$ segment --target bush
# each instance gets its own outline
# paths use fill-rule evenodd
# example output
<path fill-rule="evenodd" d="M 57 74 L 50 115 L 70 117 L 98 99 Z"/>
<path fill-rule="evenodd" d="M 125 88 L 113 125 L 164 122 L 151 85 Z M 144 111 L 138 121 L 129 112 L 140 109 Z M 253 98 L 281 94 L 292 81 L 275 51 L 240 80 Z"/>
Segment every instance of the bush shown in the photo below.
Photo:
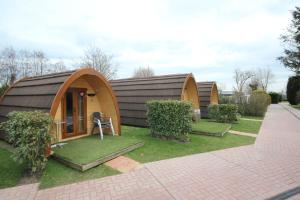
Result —
<path fill-rule="evenodd" d="M 155 100 L 147 102 L 147 109 L 148 109 L 147 113 L 148 123 L 152 136 L 169 139 L 178 139 L 184 141 L 188 141 L 188 134 L 192 129 L 191 125 L 192 121 L 192 105 L 190 102 L 171 100 Z"/>
<path fill-rule="evenodd" d="M 278 93 L 274 92 L 270 92 L 269 94 L 271 98 L 271 103 L 274 104 L 278 104 L 281 100 L 281 95 Z"/>
<path fill-rule="evenodd" d="M 247 115 L 254 116 L 264 116 L 264 115 L 267 110 L 268 105 L 270 105 L 271 101 L 271 96 L 269 95 L 264 91 L 260 90 L 255 90 L 257 91 L 253 91 L 249 99 L 249 102 L 247 106 L 246 113 Z"/>
<path fill-rule="evenodd" d="M 298 90 L 299 92 L 300 88 L 300 76 L 292 76 L 294 77 L 290 77 L 288 81 L 287 88 L 287 98 L 288 102 L 292 105 L 296 105 L 297 104 L 296 101 L 296 94 Z"/>
<path fill-rule="evenodd" d="M 0 87 L 0 98 L 4 93 L 4 92 L 10 87 L 6 84 L 2 85 Z"/>
<path fill-rule="evenodd" d="M 300 104 L 300 90 L 296 92 L 295 101 L 296 104 Z"/>
<path fill-rule="evenodd" d="M 50 129 L 51 119 L 49 115 L 45 113 L 38 111 L 32 112 L 12 112 L 8 114 L 8 121 L 2 123 L 1 126 L 5 131 L 8 135 L 9 142 L 13 144 L 17 148 L 14 154 L 14 158 L 21 163 L 25 162 L 32 173 L 40 172 L 45 167 L 47 160 L 46 151 L 49 147 L 49 145 L 51 138 L 49 133 Z"/>
<path fill-rule="evenodd" d="M 237 120 L 237 113 L 238 109 L 237 105 L 233 104 L 220 104 L 218 105 L 209 105 L 208 109 L 209 117 L 214 120 L 218 122 L 227 122 L 231 123 Z"/>

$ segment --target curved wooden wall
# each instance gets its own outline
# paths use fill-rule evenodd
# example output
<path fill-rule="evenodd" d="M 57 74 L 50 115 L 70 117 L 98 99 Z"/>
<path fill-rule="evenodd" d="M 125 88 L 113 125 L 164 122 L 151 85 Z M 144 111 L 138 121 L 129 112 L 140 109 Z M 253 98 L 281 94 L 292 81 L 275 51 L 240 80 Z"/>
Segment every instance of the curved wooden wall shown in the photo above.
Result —
<path fill-rule="evenodd" d="M 54 118 L 62 98 L 65 92 L 74 81 L 82 77 L 88 81 L 91 86 L 95 89 L 97 97 L 103 105 L 104 112 L 113 117 L 114 125 L 117 133 L 121 133 L 119 110 L 115 95 L 107 80 L 98 72 L 89 68 L 85 68 L 77 70 L 51 74 L 22 79 L 16 83 L 6 91 L 5 95 L 0 100 L 0 122 L 7 119 L 7 114 L 12 111 L 26 111 L 39 110 L 50 113 L 50 115 Z"/>
<path fill-rule="evenodd" d="M 198 87 L 200 103 L 201 117 L 207 118 L 208 116 L 208 106 L 211 104 L 217 104 L 219 103 L 219 99 L 217 86 L 215 82 L 199 82 L 197 83 Z"/>
<path fill-rule="evenodd" d="M 155 76 L 147 78 L 134 78 L 114 80 L 110 82 L 114 91 L 115 91 L 120 109 L 121 121 L 122 124 L 129 125 L 145 127 L 147 126 L 147 121 L 146 114 L 147 110 L 146 106 L 146 102 L 150 100 L 166 100 L 170 99 L 177 100 L 187 100 L 193 102 L 193 109 L 199 109 L 199 105 L 197 85 L 194 78 L 192 74 L 177 74 L 173 75 Z"/>

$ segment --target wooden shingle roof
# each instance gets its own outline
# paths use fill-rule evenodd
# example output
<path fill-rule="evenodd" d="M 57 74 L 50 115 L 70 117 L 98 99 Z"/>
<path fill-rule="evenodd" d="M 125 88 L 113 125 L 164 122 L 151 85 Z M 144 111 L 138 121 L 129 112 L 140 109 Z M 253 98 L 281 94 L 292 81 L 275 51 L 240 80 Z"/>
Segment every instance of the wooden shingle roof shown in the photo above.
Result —
<path fill-rule="evenodd" d="M 197 82 L 199 94 L 200 103 L 201 117 L 208 117 L 208 106 L 212 103 L 213 99 L 217 99 L 214 103 L 218 103 L 218 93 L 216 82 Z"/>
<path fill-rule="evenodd" d="M 12 86 L 7 90 L 0 100 L 0 122 L 6 120 L 6 116 L 9 112 L 14 111 L 26 111 L 39 110 L 49 112 L 52 105 L 54 99 L 58 91 L 63 84 L 75 71 L 65 71 L 67 72 L 49 74 L 41 76 L 37 76 L 28 78 L 24 78 L 18 81 Z"/>
<path fill-rule="evenodd" d="M 147 119 L 146 114 L 147 110 L 146 106 L 146 102 L 150 100 L 168 100 L 166 99 L 181 100 L 182 98 L 182 93 L 186 83 L 187 79 L 191 77 L 193 78 L 192 74 L 175 74 L 173 75 L 156 76 L 145 78 L 133 78 L 113 80 L 110 82 L 114 91 L 116 95 L 120 110 L 121 122 L 122 124 L 138 126 L 147 126 Z"/>

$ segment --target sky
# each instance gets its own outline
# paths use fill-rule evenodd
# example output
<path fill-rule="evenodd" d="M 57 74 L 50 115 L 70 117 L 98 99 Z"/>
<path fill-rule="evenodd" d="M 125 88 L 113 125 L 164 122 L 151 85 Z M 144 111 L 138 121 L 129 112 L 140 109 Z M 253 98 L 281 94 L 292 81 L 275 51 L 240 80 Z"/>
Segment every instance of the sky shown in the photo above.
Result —
<path fill-rule="evenodd" d="M 135 0 L 109 0 L 105 1 L 95 0 L 50 0 L 46 1 L 36 0 L 0 0 L 0 49 L 10 45 L 17 49 L 43 50 L 51 61 L 62 59 L 71 70 L 76 59 L 82 56 L 86 48 L 92 45 L 99 47 L 105 52 L 114 56 L 113 61 L 119 65 L 117 78 L 124 78 L 132 76 L 135 68 L 148 66 L 153 69 L 156 75 L 183 73 L 193 73 L 197 81 L 215 81 L 223 85 L 225 90 L 232 90 L 233 84 L 233 73 L 236 68 L 243 70 L 252 70 L 269 67 L 275 76 L 269 88 L 270 91 L 282 91 L 286 86 L 287 79 L 293 73 L 280 64 L 276 58 L 282 55 L 283 47 L 279 39 L 280 35 L 285 33 L 291 19 L 291 12 L 297 5 L 297 1 L 289 0 L 212 0 L 208 1 L 200 0 L 153 0 L 149 1 Z"/>

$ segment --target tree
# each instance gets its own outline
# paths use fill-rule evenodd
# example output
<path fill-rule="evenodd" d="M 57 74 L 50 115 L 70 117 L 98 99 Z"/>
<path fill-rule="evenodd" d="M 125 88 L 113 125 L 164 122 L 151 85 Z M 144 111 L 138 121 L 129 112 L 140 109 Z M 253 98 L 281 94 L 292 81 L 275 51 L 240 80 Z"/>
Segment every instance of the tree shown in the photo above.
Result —
<path fill-rule="evenodd" d="M 257 71 L 256 71 L 254 76 L 255 76 L 258 82 L 258 86 L 264 91 L 267 91 L 268 87 L 270 83 L 274 77 L 274 75 L 271 70 L 270 68 L 258 68 Z"/>
<path fill-rule="evenodd" d="M 154 70 L 148 66 L 149 67 L 140 67 L 136 69 L 135 70 L 134 74 L 133 75 L 134 78 L 142 78 L 151 77 L 155 75 L 154 72 Z"/>
<path fill-rule="evenodd" d="M 40 51 L 33 51 L 32 56 L 32 63 L 34 70 L 34 75 L 44 75 L 46 73 L 47 69 L 47 62 L 48 60 L 44 52 Z"/>
<path fill-rule="evenodd" d="M 300 7 L 295 7 L 295 9 L 292 13 L 293 18 L 291 23 L 287 30 L 287 32 L 283 35 L 281 35 L 281 39 L 284 44 L 285 44 L 284 51 L 284 55 L 279 57 L 278 58 L 278 59 L 283 65 L 296 73 L 296 75 L 300 75 Z"/>
<path fill-rule="evenodd" d="M 15 81 L 17 78 L 18 71 L 17 64 L 17 56 L 16 51 L 12 48 L 14 47 L 7 47 L 2 50 L 0 57 L 0 79 L 2 84 L 5 85 L 12 85 Z"/>
<path fill-rule="evenodd" d="M 235 84 L 234 89 L 236 93 L 242 94 L 245 90 L 245 86 L 248 80 L 253 77 L 253 72 L 249 71 L 242 71 L 238 69 L 235 69 L 234 74 L 234 78 Z"/>
<path fill-rule="evenodd" d="M 100 48 L 93 46 L 91 46 L 85 50 L 84 55 L 81 59 L 80 66 L 81 67 L 89 67 L 94 69 L 98 71 L 103 75 L 109 80 L 114 78 L 116 76 L 117 72 L 117 66 L 113 61 L 113 57 L 114 56 L 105 54 Z"/>

